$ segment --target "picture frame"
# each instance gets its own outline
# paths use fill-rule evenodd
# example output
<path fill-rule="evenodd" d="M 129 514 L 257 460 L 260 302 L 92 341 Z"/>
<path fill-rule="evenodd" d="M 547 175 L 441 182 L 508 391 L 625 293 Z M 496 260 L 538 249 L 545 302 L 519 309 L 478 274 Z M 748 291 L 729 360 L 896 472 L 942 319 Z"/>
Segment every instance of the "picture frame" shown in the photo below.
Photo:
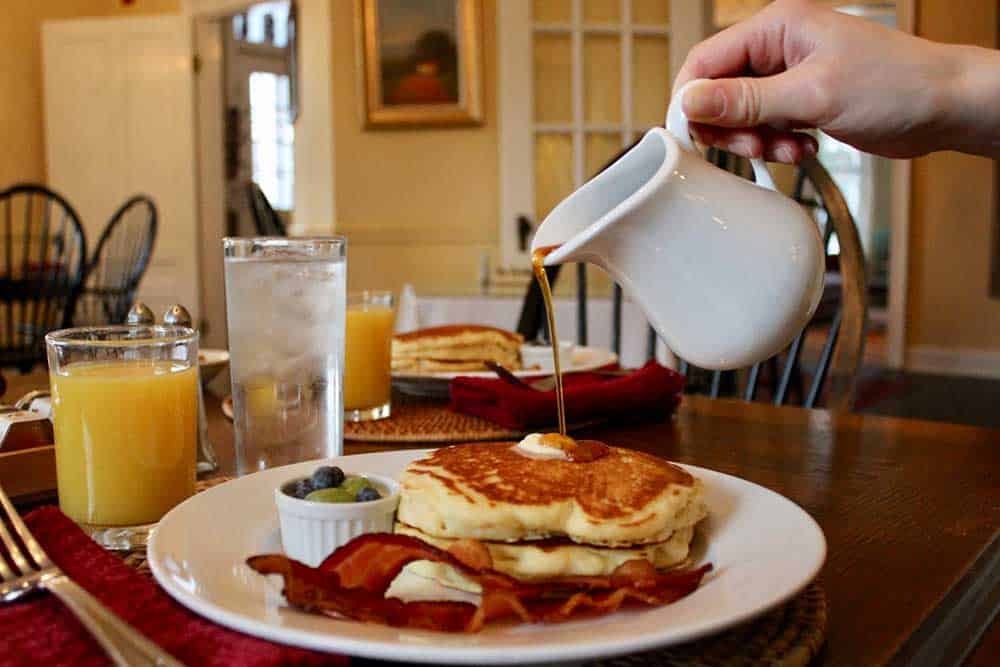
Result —
<path fill-rule="evenodd" d="M 358 0 L 358 22 L 365 128 L 418 127 L 480 125 L 483 121 L 482 96 L 482 0 L 427 0 L 417 3 L 410 0 Z"/>

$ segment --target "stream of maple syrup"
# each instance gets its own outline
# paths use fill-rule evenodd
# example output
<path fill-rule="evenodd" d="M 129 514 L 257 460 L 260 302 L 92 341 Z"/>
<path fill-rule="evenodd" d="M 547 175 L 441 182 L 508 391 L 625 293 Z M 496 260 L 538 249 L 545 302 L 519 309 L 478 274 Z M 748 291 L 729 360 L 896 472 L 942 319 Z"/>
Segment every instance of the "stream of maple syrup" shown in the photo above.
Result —
<path fill-rule="evenodd" d="M 551 288 L 544 266 L 544 261 L 547 255 L 556 250 L 560 246 L 555 245 L 538 248 L 532 252 L 532 266 L 534 277 L 538 282 L 541 289 L 546 312 L 549 336 L 551 342 L 553 353 L 559 429 L 560 435 L 565 436 L 567 435 L 562 374 L 554 307 Z"/>

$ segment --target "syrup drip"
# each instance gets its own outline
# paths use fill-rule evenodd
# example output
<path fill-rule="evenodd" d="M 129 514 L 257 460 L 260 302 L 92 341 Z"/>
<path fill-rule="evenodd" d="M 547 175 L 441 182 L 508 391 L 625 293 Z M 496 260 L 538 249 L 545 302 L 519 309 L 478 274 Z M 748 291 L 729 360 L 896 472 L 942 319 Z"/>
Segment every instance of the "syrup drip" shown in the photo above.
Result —
<path fill-rule="evenodd" d="M 546 246 L 532 251 L 532 266 L 534 275 L 541 289 L 546 311 L 549 335 L 553 352 L 559 431 L 560 435 L 566 436 L 567 432 L 566 426 L 563 382 L 558 345 L 559 338 L 557 334 L 553 300 L 551 288 L 544 266 L 544 261 L 547 255 L 555 250 L 560 246 Z"/>

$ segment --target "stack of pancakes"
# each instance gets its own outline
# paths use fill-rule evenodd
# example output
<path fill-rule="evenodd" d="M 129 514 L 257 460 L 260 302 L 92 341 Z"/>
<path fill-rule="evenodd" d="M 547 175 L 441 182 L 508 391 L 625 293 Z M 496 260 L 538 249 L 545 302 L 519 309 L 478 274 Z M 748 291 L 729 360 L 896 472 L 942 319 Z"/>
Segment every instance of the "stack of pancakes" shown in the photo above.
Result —
<path fill-rule="evenodd" d="M 706 516 L 702 483 L 682 469 L 650 455 L 613 447 L 602 457 L 586 462 L 526 456 L 511 442 L 460 445 L 441 449 L 409 465 L 401 478 L 401 496 L 395 532 L 412 535 L 445 550 L 460 539 L 477 539 L 487 547 L 494 569 L 527 582 L 562 576 L 607 576 L 628 560 L 645 559 L 659 569 L 680 564 L 687 559 L 696 523 Z M 413 571 L 462 587 L 452 574 L 428 565 Z"/>
<path fill-rule="evenodd" d="M 498 328 L 480 325 L 462 324 L 428 328 L 394 336 L 392 344 L 392 370 L 399 372 L 462 372 L 486 370 L 484 361 L 493 361 L 511 370 L 520 369 L 520 347 L 524 339 L 518 334 Z"/>

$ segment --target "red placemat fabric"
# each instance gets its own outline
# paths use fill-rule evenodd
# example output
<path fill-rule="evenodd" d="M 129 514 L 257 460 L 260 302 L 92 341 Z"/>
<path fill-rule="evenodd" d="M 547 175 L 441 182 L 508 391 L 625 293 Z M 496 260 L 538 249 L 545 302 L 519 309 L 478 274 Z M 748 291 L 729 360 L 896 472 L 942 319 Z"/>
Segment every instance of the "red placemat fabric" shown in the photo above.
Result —
<path fill-rule="evenodd" d="M 151 579 L 131 569 L 118 558 L 95 543 L 55 507 L 42 507 L 25 516 L 25 523 L 49 556 L 66 574 L 117 614 L 186 665 L 248 667 L 334 665 L 349 665 L 349 658 L 313 652 L 273 643 L 229 630 L 193 614 L 172 599 Z M 51 594 L 41 593 L 0 608 L 0 665 L 108 665 L 111 661 L 71 613 Z M 205 548 L 211 548 L 211 538 L 206 538 Z"/>
<path fill-rule="evenodd" d="M 666 418 L 679 403 L 685 380 L 684 376 L 651 360 L 643 367 L 627 375 L 614 376 L 598 373 L 575 373 L 564 376 L 566 417 L 569 423 L 601 418 L 642 419 Z M 543 392 L 517 386 L 504 380 L 457 376 L 450 384 L 451 408 L 458 412 L 478 416 L 510 429 L 525 430 L 554 426 L 557 422 L 556 391 Z"/>

